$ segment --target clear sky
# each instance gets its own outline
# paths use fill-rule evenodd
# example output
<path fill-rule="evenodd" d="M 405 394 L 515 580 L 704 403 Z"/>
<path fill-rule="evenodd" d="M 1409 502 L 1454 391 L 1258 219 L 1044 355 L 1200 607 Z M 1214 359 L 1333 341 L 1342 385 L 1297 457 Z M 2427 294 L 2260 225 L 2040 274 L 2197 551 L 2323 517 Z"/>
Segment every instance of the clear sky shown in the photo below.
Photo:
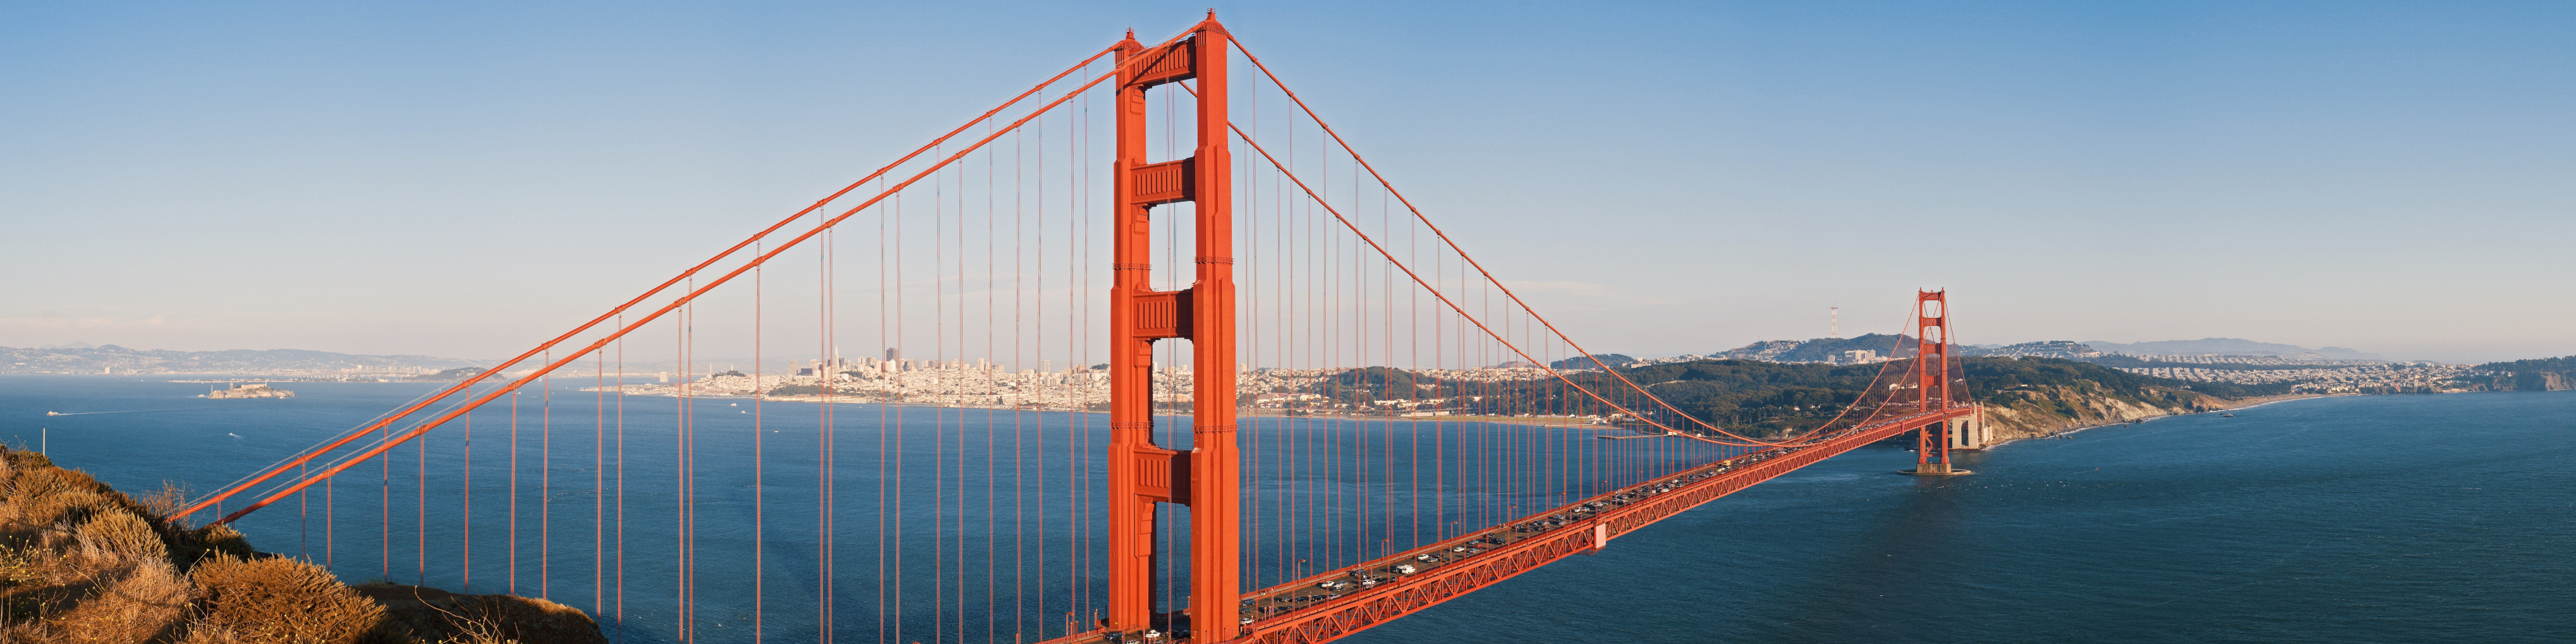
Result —
<path fill-rule="evenodd" d="M 1894 330 L 1915 287 L 1949 287 L 1962 341 L 2245 339 L 2358 348 L 2396 358 L 2471 361 L 2576 354 L 2576 3 L 1783 2 L 1690 4 L 1297 2 L 1216 4 L 1221 18 L 1468 248 L 1596 350 L 1668 355 L 1825 334 L 1827 306 L 1842 306 L 1845 334 Z M 508 355 L 607 307 L 1134 29 L 1156 38 L 1193 22 L 1208 3 L 53 3 L 0 3 L 0 347 L 83 341 L 169 349 L 292 348 L 484 358 Z"/>

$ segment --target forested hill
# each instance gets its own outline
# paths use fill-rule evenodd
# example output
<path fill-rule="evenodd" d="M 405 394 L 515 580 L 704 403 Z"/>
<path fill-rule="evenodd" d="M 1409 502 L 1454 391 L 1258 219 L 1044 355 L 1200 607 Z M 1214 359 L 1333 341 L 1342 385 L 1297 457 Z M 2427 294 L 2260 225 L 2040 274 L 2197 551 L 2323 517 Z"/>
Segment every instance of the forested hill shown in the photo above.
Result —
<path fill-rule="evenodd" d="M 2496 373 L 2488 387 L 2497 390 L 2549 391 L 2576 389 L 2576 355 L 2556 358 L 2533 359 L 2482 364 L 2479 369 Z"/>
<path fill-rule="evenodd" d="M 1896 385 L 1910 367 L 1906 360 L 1857 366 L 1722 359 L 1622 367 L 1609 374 L 1598 370 L 1565 372 L 1565 379 L 1590 392 L 1626 391 L 1624 380 L 1645 388 L 1680 412 L 1747 436 L 1775 436 L 1819 426 L 1853 404 L 1877 405 L 1881 397 L 1863 398 L 1873 385 Z M 1953 395 L 1987 405 L 2000 436 L 2015 437 L 2206 409 L 2228 399 L 2289 393 L 2290 384 L 2250 385 L 2188 381 L 2140 375 L 2087 363 L 2052 358 L 1957 357 L 1963 377 Z M 1454 413 L 1477 415 L 1546 415 L 1606 413 L 1590 397 L 1549 378 L 1515 380 L 1442 379 L 1434 375 L 1384 367 L 1345 370 L 1308 386 L 1304 393 L 1318 394 L 1319 399 L 1295 404 L 1298 409 L 1349 409 L 1389 415 L 1432 401 L 1444 401 Z M 1627 407 L 1654 420 L 1672 412 L 1630 401 Z M 1888 381 L 1878 382 L 1884 368 Z M 1669 418 L 1668 426 L 1685 424 Z"/>
<path fill-rule="evenodd" d="M 1883 357 L 1909 357 L 1915 352 L 1917 341 L 1910 336 L 1873 333 L 1851 338 L 1818 338 L 1806 340 L 1781 340 L 1756 342 L 1745 346 L 1711 355 L 1712 359 L 1732 359 L 1780 362 L 1828 362 L 1849 350 L 1871 350 Z"/>
<path fill-rule="evenodd" d="M 1997 410 L 1998 425 L 2016 425 L 2030 431 L 2071 423 L 2115 422 L 2139 414 L 2159 415 L 2206 408 L 2205 396 L 2226 399 L 2287 393 L 2288 385 L 2251 386 L 2187 381 L 2138 375 L 2091 364 L 2060 359 L 1959 357 L 1965 381 L 1957 393 Z M 1855 403 L 1878 376 L 1882 365 L 1789 364 L 1739 360 L 1711 360 L 1621 369 L 1622 374 L 1688 414 L 1736 431 L 1775 435 L 1797 428 L 1811 428 L 1828 420 L 1843 407 Z M 1891 373 L 1903 373 L 1905 363 L 1891 363 Z M 1608 375 L 1576 375 L 1575 379 L 1606 379 Z"/>

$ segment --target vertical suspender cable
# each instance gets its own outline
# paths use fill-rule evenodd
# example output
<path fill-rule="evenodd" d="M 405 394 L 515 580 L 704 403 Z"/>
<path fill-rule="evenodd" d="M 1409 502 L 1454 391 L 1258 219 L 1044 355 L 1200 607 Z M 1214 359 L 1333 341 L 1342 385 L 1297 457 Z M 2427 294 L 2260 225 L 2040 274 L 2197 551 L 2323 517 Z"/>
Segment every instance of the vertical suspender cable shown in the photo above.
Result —
<path fill-rule="evenodd" d="M 380 467 L 380 570 L 379 579 L 390 579 L 390 451 L 378 456 Z M 380 431 L 380 441 L 388 441 L 390 437 L 390 424 Z"/>
<path fill-rule="evenodd" d="M 755 599 L 753 611 L 754 643 L 763 642 L 765 621 L 765 500 L 763 458 L 764 449 L 762 405 L 767 393 L 762 387 L 762 325 L 763 267 L 755 267 L 753 274 L 754 295 L 753 318 L 754 341 L 752 382 L 753 392 L 754 484 L 753 488 L 755 525 L 753 534 Z M 817 368 L 818 381 L 826 369 Z M 756 252 L 765 247 L 756 243 Z"/>
<path fill-rule="evenodd" d="M 519 392 L 513 391 L 511 395 L 511 414 L 508 470 L 509 492 L 508 498 L 507 581 L 508 592 L 514 595 L 519 594 L 515 582 L 517 569 L 516 562 L 517 541 L 515 528 L 518 515 L 516 511 L 519 499 L 517 484 L 519 447 L 518 430 L 519 419 L 518 410 Z"/>
<path fill-rule="evenodd" d="M 603 575 L 605 568 L 604 548 L 606 527 L 605 492 L 606 406 L 606 379 L 605 350 L 594 352 L 595 369 L 594 396 L 595 425 L 594 430 L 594 568 L 592 577 L 594 582 L 594 615 L 605 615 L 607 611 Z"/>
<path fill-rule="evenodd" d="M 623 337 L 616 341 L 617 378 L 615 431 L 616 469 L 616 492 L 614 520 L 616 524 L 615 539 L 615 571 L 614 616 L 622 623 L 623 617 L 623 502 L 623 403 L 625 399 L 623 365 Z M 624 328 L 623 315 L 618 318 L 619 328 Z"/>
<path fill-rule="evenodd" d="M 461 517 L 460 577 L 459 592 L 470 593 L 472 548 L 471 543 L 473 532 L 470 525 L 473 515 L 471 501 L 474 480 L 472 466 L 472 414 L 470 410 L 463 418 L 464 441 L 462 486 L 463 494 Z"/>
<path fill-rule="evenodd" d="M 416 480 L 416 527 L 418 531 L 416 549 L 416 584 L 426 586 L 426 463 L 427 439 L 425 435 L 418 443 L 418 476 Z"/>
<path fill-rule="evenodd" d="M 549 375 L 540 378 L 541 402 L 540 503 L 540 571 L 539 594 L 541 598 L 550 599 L 551 513 L 551 388 Z M 546 359 L 551 362 L 550 351 Z"/>

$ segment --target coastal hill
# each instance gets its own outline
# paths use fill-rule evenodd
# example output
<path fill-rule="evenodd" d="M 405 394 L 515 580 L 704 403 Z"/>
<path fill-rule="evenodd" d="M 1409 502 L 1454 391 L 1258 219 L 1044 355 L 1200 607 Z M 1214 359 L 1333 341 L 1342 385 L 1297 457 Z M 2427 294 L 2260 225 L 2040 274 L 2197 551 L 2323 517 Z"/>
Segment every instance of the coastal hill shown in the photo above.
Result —
<path fill-rule="evenodd" d="M 1778 437 L 1817 427 L 1849 409 L 1862 414 L 1883 399 L 1886 386 L 1906 377 L 1907 361 L 1847 365 L 1727 359 L 1703 359 L 1614 367 L 1615 374 L 1596 369 L 1564 371 L 1562 377 L 1589 391 L 1618 391 L 1632 383 L 1653 393 L 1674 409 L 1637 408 L 1650 416 L 1667 416 L 1667 425 L 1688 425 L 1665 415 L 1676 411 L 1735 433 L 1755 437 Z M 2158 377 L 2079 361 L 2037 357 L 1959 357 L 1952 361 L 1965 377 L 1954 394 L 1961 400 L 1984 403 L 2000 439 L 2039 436 L 2079 428 L 2236 406 L 2292 392 L 2292 383 L 2242 384 Z M 1388 416 L 1438 402 L 1457 415 L 1494 416 L 1595 413 L 1570 407 L 1566 388 L 1553 378 L 1459 378 L 1460 372 L 1413 372 L 1381 366 L 1347 370 L 1303 383 L 1282 383 L 1276 400 L 1297 399 L 1299 408 L 1368 410 Z"/>
<path fill-rule="evenodd" d="M 1714 353 L 1704 357 L 1711 359 L 1753 360 L 1775 362 L 1830 362 L 1847 351 L 1858 350 L 1874 351 L 1881 357 L 1911 357 L 1917 343 L 1913 337 L 1901 334 L 1892 335 L 1872 333 L 1850 338 L 1817 338 L 1805 340 L 1783 340 L 1761 341 L 1734 349 Z"/>
<path fill-rule="evenodd" d="M 2536 359 L 2480 364 L 2478 370 L 2488 373 L 2483 383 L 2488 389 L 2500 391 L 2558 391 L 2576 389 L 2576 356 Z"/>
<path fill-rule="evenodd" d="M 93 347 L 82 345 L 35 348 L 0 347 L 0 373 L 113 374 L 220 374 L 310 376 L 352 373 L 409 375 L 477 365 L 474 361 L 418 355 L 358 355 L 297 349 L 188 351 L 130 349 L 111 344 Z"/>
<path fill-rule="evenodd" d="M 1817 338 L 1805 340 L 1779 340 L 1755 342 L 1746 346 L 1705 356 L 1689 356 L 1682 360 L 1665 360 L 1661 362 L 1686 361 L 1690 359 L 1733 359 L 1778 362 L 1844 362 L 1845 352 L 1856 350 L 1873 351 L 1879 358 L 1909 358 L 1916 352 L 1917 341 L 1909 335 L 1872 333 L 1851 338 Z M 2101 351 L 2077 342 L 2058 340 L 2020 343 L 2012 345 L 1962 345 L 1954 348 L 1958 356 L 2027 356 L 2078 359 L 2094 358 L 2103 355 Z"/>
<path fill-rule="evenodd" d="M 242 534 L 222 525 L 193 527 L 166 518 L 182 500 L 184 492 L 170 487 L 138 499 L 106 486 L 85 473 L 59 467 L 42 454 L 0 448 L 0 601 L 10 609 L 0 616 L 0 640 L 31 643 L 82 642 L 208 644 L 502 644 L 506 642 L 606 643 L 596 624 L 579 610 L 539 599 L 497 595 L 454 595 L 433 589 L 385 584 L 348 585 L 307 561 L 255 551 Z"/>
<path fill-rule="evenodd" d="M 2007 439 L 2044 435 L 2077 428 L 2234 406 L 2243 401 L 2288 393 L 2289 385 L 2250 386 L 2146 376 L 2082 362 L 2050 358 L 1968 357 L 1956 359 L 1966 379 L 1959 394 L 1988 406 L 1998 436 Z M 1905 365 L 1838 365 L 1725 360 L 1650 365 L 1622 371 L 1624 375 L 1690 415 L 1750 436 L 1776 436 L 1821 424 L 1863 397 L 1883 368 L 1902 369 Z"/>

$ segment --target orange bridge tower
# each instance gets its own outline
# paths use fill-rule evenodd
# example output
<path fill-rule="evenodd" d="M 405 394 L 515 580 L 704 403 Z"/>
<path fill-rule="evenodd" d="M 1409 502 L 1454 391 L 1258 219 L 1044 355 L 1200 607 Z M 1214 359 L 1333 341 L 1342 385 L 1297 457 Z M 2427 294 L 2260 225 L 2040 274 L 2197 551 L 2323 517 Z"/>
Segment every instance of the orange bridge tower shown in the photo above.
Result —
<path fill-rule="evenodd" d="M 1918 291 L 1915 316 L 1918 346 L 1914 368 L 1920 413 L 1947 412 L 1953 407 L 1949 359 L 1952 352 L 1952 339 L 1947 321 L 1946 290 Z M 1969 474 L 1968 470 L 1954 468 L 1950 450 L 1956 442 L 1954 425 L 1963 425 L 1946 419 L 1924 426 L 1917 434 L 1918 467 L 1906 473 L 1922 475 L 1946 475 Z"/>
<path fill-rule="evenodd" d="M 1130 37 L 1117 46 L 1116 155 L 1114 162 L 1114 282 L 1110 296 L 1110 442 L 1108 457 L 1108 612 L 1101 626 L 1128 639 L 1149 628 L 1174 631 L 1181 610 L 1156 613 L 1156 508 L 1167 503 L 1188 508 L 1188 608 L 1197 618 L 1189 626 L 1192 641 L 1223 641 L 1238 638 L 1239 466 L 1236 445 L 1236 328 L 1226 66 L 1230 36 L 1211 14 L 1183 39 L 1148 49 Z M 1191 340 L 1193 400 L 1191 450 L 1183 452 L 1153 442 L 1153 343 L 1166 339 Z M 1155 206 L 1189 201 L 1195 224 L 1195 283 L 1177 292 L 1151 289 L 1152 217 Z M 1148 163 L 1147 88 L 1193 80 L 1181 88 L 1195 93 L 1195 146 L 1190 157 Z"/>

